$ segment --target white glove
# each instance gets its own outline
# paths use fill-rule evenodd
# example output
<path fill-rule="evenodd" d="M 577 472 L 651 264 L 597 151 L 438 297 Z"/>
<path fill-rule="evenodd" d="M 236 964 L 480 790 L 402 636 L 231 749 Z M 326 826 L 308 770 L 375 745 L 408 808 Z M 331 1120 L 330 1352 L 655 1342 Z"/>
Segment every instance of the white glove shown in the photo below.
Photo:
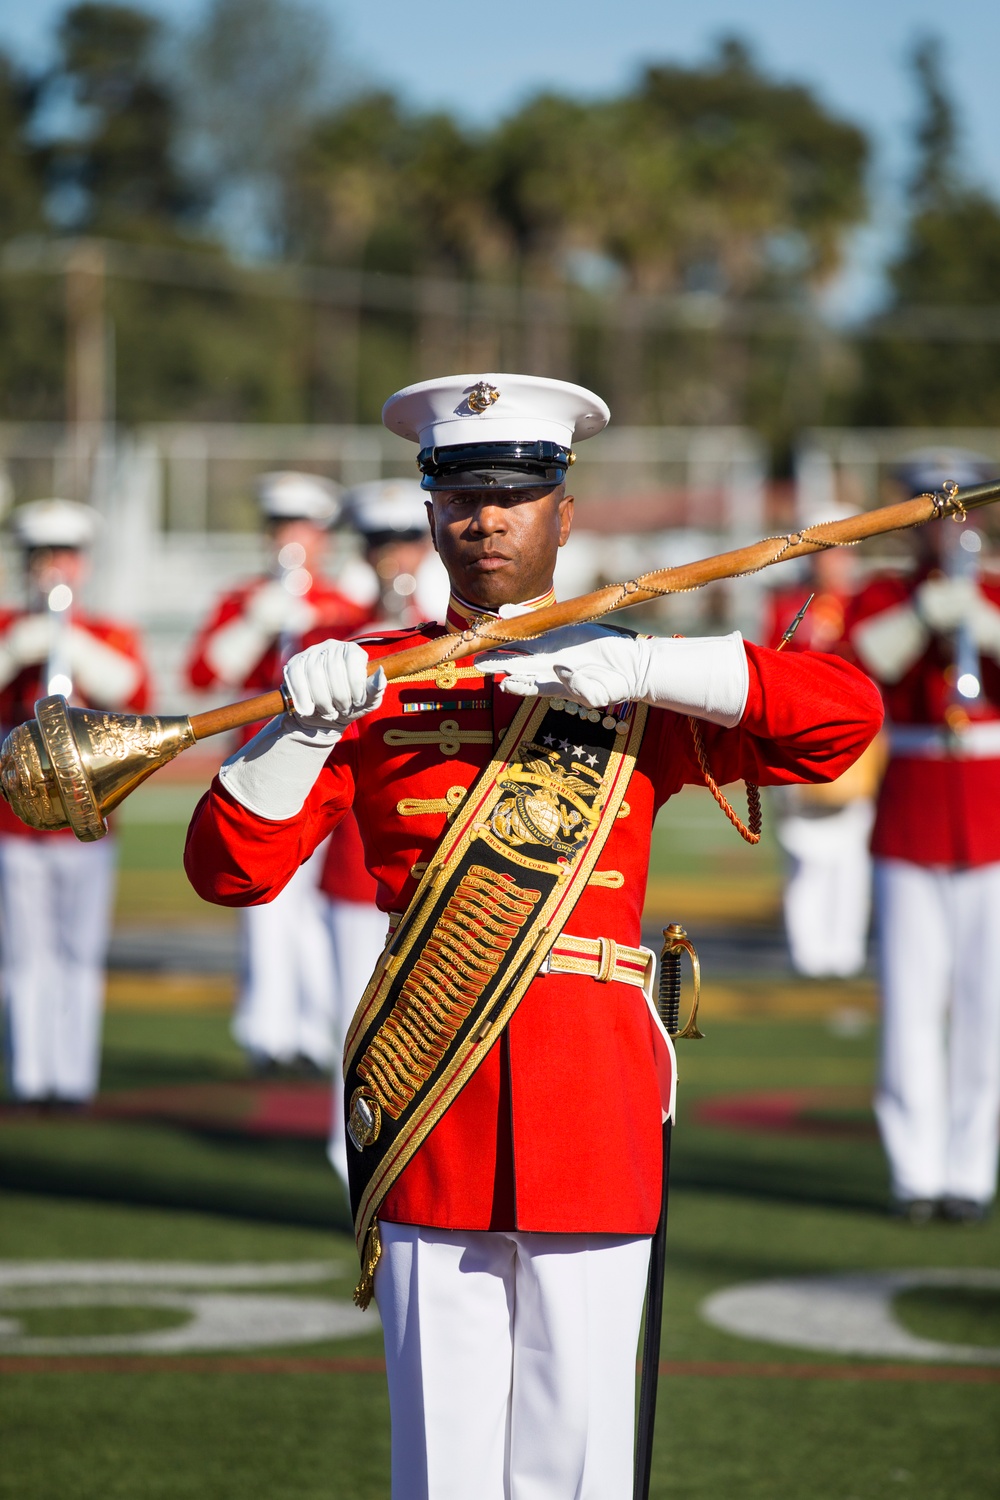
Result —
<path fill-rule="evenodd" d="M 247 601 L 243 612 L 214 631 L 205 646 L 205 657 L 215 677 L 221 682 L 236 686 L 244 684 L 248 675 L 264 655 L 272 641 L 284 633 L 293 636 L 302 634 L 315 623 L 316 613 L 306 601 L 288 593 L 279 580 L 271 580 L 256 590 Z"/>
<path fill-rule="evenodd" d="M 20 666 L 39 663 L 47 659 L 51 649 L 54 636 L 54 621 L 47 612 L 27 613 L 15 621 L 3 638 L 2 646 L 12 661 Z"/>
<path fill-rule="evenodd" d="M 51 622 L 48 614 L 28 614 L 14 621 L 9 629 L 0 638 L 0 689 L 6 687 L 26 665 L 42 662 L 48 657 L 51 644 Z"/>
<path fill-rule="evenodd" d="M 900 681 L 925 652 L 931 639 L 930 632 L 918 613 L 907 601 L 890 607 L 861 621 L 851 633 L 851 642 L 864 668 L 879 681 L 890 685 Z"/>
<path fill-rule="evenodd" d="M 273 719 L 247 744 L 227 759 L 220 771 L 220 780 L 235 799 L 260 817 L 277 821 L 290 819 L 300 812 L 331 751 L 351 722 L 379 706 L 385 689 L 385 676 L 381 668 L 369 678 L 366 673 L 368 657 L 361 647 L 352 642 L 326 641 L 294 656 L 285 668 L 285 685 L 296 711 Z"/>
<path fill-rule="evenodd" d="M 500 690 L 520 696 L 564 697 L 593 710 L 623 701 L 640 701 L 731 727 L 741 720 L 749 689 L 749 670 L 741 634 L 691 639 L 633 638 L 593 624 L 556 629 L 534 641 L 518 642 L 517 655 L 487 653 L 476 657 L 476 665 L 485 673 L 508 673 Z"/>
<path fill-rule="evenodd" d="M 248 601 L 245 611 L 245 618 L 267 637 L 271 637 L 282 634 L 301 635 L 315 623 L 316 612 L 304 599 L 289 592 L 280 579 L 272 579 L 255 590 Z"/>
<path fill-rule="evenodd" d="M 386 679 L 381 667 L 371 676 L 367 676 L 368 656 L 361 646 L 353 642 L 327 640 L 291 657 L 284 670 L 285 685 L 294 707 L 294 717 L 299 726 L 337 736 L 334 743 L 353 720 L 378 707 L 384 694 Z"/>
<path fill-rule="evenodd" d="M 1000 661 L 1000 609 L 977 590 L 968 619 L 968 625 L 976 648 Z"/>
<path fill-rule="evenodd" d="M 914 603 L 921 620 L 933 631 L 939 633 L 949 632 L 970 621 L 979 592 L 974 580 L 969 577 L 938 577 L 928 579 L 917 588 L 914 595 Z"/>
<path fill-rule="evenodd" d="M 68 637 L 68 663 L 72 680 L 86 698 L 103 707 L 120 708 L 131 699 L 141 681 L 142 669 L 137 662 L 81 627 L 72 625 Z"/>

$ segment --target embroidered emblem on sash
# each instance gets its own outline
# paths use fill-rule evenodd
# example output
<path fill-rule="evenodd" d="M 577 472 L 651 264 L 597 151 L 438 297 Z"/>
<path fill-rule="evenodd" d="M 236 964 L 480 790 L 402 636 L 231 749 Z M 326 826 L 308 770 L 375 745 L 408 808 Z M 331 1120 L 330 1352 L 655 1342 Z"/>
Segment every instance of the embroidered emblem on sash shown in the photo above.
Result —
<path fill-rule="evenodd" d="M 508 773 L 500 782 L 501 789 L 510 794 L 497 805 L 489 822 L 494 836 L 512 849 L 528 843 L 546 845 L 560 855 L 574 855 L 596 825 L 600 809 L 594 801 L 602 780 L 600 773 L 574 761 L 568 771 L 560 762 L 559 754 L 530 743 L 523 748 L 523 761 L 512 764 Z"/>

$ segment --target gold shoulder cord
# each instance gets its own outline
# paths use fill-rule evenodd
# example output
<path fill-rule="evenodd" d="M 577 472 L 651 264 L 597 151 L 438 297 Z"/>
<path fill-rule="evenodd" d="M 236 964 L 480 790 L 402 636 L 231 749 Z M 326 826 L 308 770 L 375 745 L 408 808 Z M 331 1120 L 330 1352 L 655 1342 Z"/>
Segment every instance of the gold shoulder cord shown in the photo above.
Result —
<path fill-rule="evenodd" d="M 759 844 L 762 830 L 762 810 L 759 786 L 746 781 L 748 812 L 748 823 L 743 822 L 712 776 L 700 721 L 690 716 L 688 720 L 698 762 L 706 785 L 722 811 L 746 842 L 752 845 Z M 782 636 L 776 650 L 781 651 L 789 644 L 802 622 L 816 594 L 810 593 Z"/>
<path fill-rule="evenodd" d="M 762 825 L 762 810 L 759 786 L 746 781 L 749 823 L 744 823 L 728 800 L 711 773 L 701 725 L 697 719 L 689 717 L 689 724 L 699 765 L 706 785 L 722 811 L 746 842 L 754 846 L 760 842 Z"/>

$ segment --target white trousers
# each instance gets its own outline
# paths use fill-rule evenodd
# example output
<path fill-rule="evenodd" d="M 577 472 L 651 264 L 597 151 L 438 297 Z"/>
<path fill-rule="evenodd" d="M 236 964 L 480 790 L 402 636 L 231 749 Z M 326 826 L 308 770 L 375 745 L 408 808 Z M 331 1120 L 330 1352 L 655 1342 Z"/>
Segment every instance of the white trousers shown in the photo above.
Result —
<path fill-rule="evenodd" d="M 332 943 L 334 986 L 333 1030 L 335 1053 L 332 1088 L 331 1130 L 328 1145 L 328 1158 L 347 1189 L 348 1184 L 347 1151 L 343 1102 L 343 1085 L 340 1064 L 347 1030 L 384 946 L 389 918 L 373 904 L 326 899 L 324 905 Z"/>
<path fill-rule="evenodd" d="M 822 818 L 786 817 L 778 825 L 778 839 L 791 858 L 784 893 L 784 916 L 790 953 L 795 970 L 806 975 L 847 977 L 864 969 L 871 902 L 871 858 L 868 847 L 875 809 L 870 799 L 859 799 Z"/>
<path fill-rule="evenodd" d="M 114 890 L 115 843 L 110 839 L 83 844 L 71 837 L 30 838 L 10 836 L 0 838 L 0 928 L 2 932 L 2 987 L 9 1083 L 14 1096 L 27 1100 L 53 1098 L 79 1103 L 92 1099 L 98 1088 L 105 963 Z"/>
<path fill-rule="evenodd" d="M 876 1111 L 897 1197 L 935 1199 L 947 1194 L 986 1203 L 995 1195 L 1000 1131 L 1000 863 L 956 872 L 894 860 L 877 860 L 876 883 L 883 1007 L 881 1065 Z"/>
<path fill-rule="evenodd" d="M 448 1231 L 381 1222 L 383 1251 L 374 1286 L 384 1330 L 392 1425 L 392 1500 L 628 1500 L 632 1493 L 636 1359 L 650 1244 L 648 1237 Z"/>
<path fill-rule="evenodd" d="M 288 1063 L 302 1057 L 327 1070 L 334 1062 L 332 953 L 329 933 L 318 885 L 325 849 L 322 845 L 300 868 L 276 898 L 267 904 L 245 908 L 241 914 L 241 989 L 231 1031 L 235 1039 L 256 1061 Z"/>

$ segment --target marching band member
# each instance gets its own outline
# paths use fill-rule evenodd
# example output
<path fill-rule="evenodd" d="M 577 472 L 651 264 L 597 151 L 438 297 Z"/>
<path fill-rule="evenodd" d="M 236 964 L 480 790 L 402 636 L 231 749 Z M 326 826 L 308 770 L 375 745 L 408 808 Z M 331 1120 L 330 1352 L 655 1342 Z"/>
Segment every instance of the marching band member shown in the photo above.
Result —
<path fill-rule="evenodd" d="M 983 1219 L 996 1191 L 1000 1103 L 1000 579 L 975 576 L 960 560 L 975 557 L 982 540 L 968 523 L 965 527 L 923 527 L 915 533 L 919 561 L 912 575 L 887 574 L 871 579 L 848 612 L 848 637 L 859 661 L 881 686 L 889 720 L 889 763 L 879 799 L 873 836 L 882 997 L 881 1065 L 875 1109 L 891 1173 L 894 1212 L 918 1224 L 938 1213 L 949 1222 L 968 1223 Z M 987 481 L 996 467 L 975 454 L 945 450 L 917 452 L 897 473 L 909 496 L 939 489 L 949 480 L 964 486 Z"/>
<path fill-rule="evenodd" d="M 372 606 L 374 627 L 387 630 L 443 618 L 448 602 L 448 578 L 433 548 L 424 492 L 418 481 L 396 478 L 362 483 L 347 491 L 343 498 L 345 516 L 363 540 L 365 560 L 375 587 L 370 594 L 354 596 Z M 386 939 L 386 918 L 376 904 L 377 883 L 367 869 L 360 834 L 353 813 L 348 813 L 330 835 L 319 887 L 325 898 L 333 948 L 335 1054 L 339 1061 L 348 1026 Z M 344 1124 L 343 1089 L 338 1067 L 334 1067 L 329 1159 L 346 1187 L 348 1183 L 347 1146 Z M 315 644 L 326 636 L 320 629 L 304 637 L 304 645 Z"/>
<path fill-rule="evenodd" d="M 187 874 L 204 899 L 238 906 L 270 900 L 353 804 L 380 905 L 396 929 L 361 1002 L 345 1047 L 345 1085 L 352 1199 L 362 1263 L 359 1303 L 375 1292 L 384 1329 L 392 1421 L 393 1500 L 544 1495 L 554 1500 L 623 1500 L 631 1494 L 636 1350 L 650 1241 L 660 1209 L 662 1121 L 672 1109 L 672 1046 L 652 1012 L 650 955 L 638 946 L 652 824 L 657 807 L 685 783 L 702 781 L 689 717 L 696 719 L 718 781 L 792 782 L 838 776 L 869 742 L 882 719 L 877 692 L 855 668 L 830 656 L 773 653 L 732 636 L 697 640 L 648 639 L 603 626 L 571 627 L 478 659 L 456 653 L 432 669 L 389 683 L 369 662 L 448 633 L 446 625 L 425 625 L 358 643 L 325 642 L 300 653 L 285 670 L 295 712 L 276 718 L 226 764 L 193 817 L 186 852 Z M 453 618 L 521 615 L 551 602 L 554 559 L 570 532 L 573 502 L 564 485 L 574 445 L 603 428 L 609 410 L 592 392 L 555 380 L 495 373 L 423 382 L 391 397 L 382 415 L 389 428 L 418 443 L 437 549 L 451 580 Z"/>
<path fill-rule="evenodd" d="M 10 1091 L 18 1100 L 81 1105 L 93 1098 L 98 1088 L 105 962 L 114 892 L 114 838 L 80 844 L 70 831 L 40 832 L 21 823 L 5 801 L 0 801 L 0 920 L 2 924 L 2 981 Z M 79 599 L 87 569 L 87 552 L 95 540 L 99 517 L 90 507 L 54 498 L 27 503 L 14 510 L 9 523 L 24 558 L 26 607 L 0 611 L 0 713 L 3 734 L 33 716 L 35 700 L 55 692 L 84 707 L 144 712 L 149 694 L 148 675 L 136 633 L 124 625 L 83 611 Z"/>
<path fill-rule="evenodd" d="M 271 561 L 267 572 L 224 595 L 194 642 L 188 670 L 191 686 L 204 690 L 223 686 L 253 692 L 271 687 L 306 632 L 321 630 L 324 636 L 349 637 L 372 613 L 346 596 L 322 575 L 328 529 L 341 516 L 340 488 L 314 474 L 280 471 L 259 476 L 257 497 L 268 540 Z M 294 1064 L 329 1070 L 335 1058 L 330 941 L 318 885 L 323 855 L 305 862 L 277 901 L 245 910 L 241 930 L 241 986 L 232 1031 L 259 1072 Z M 252 727 L 241 735 L 244 742 L 255 733 Z"/>

